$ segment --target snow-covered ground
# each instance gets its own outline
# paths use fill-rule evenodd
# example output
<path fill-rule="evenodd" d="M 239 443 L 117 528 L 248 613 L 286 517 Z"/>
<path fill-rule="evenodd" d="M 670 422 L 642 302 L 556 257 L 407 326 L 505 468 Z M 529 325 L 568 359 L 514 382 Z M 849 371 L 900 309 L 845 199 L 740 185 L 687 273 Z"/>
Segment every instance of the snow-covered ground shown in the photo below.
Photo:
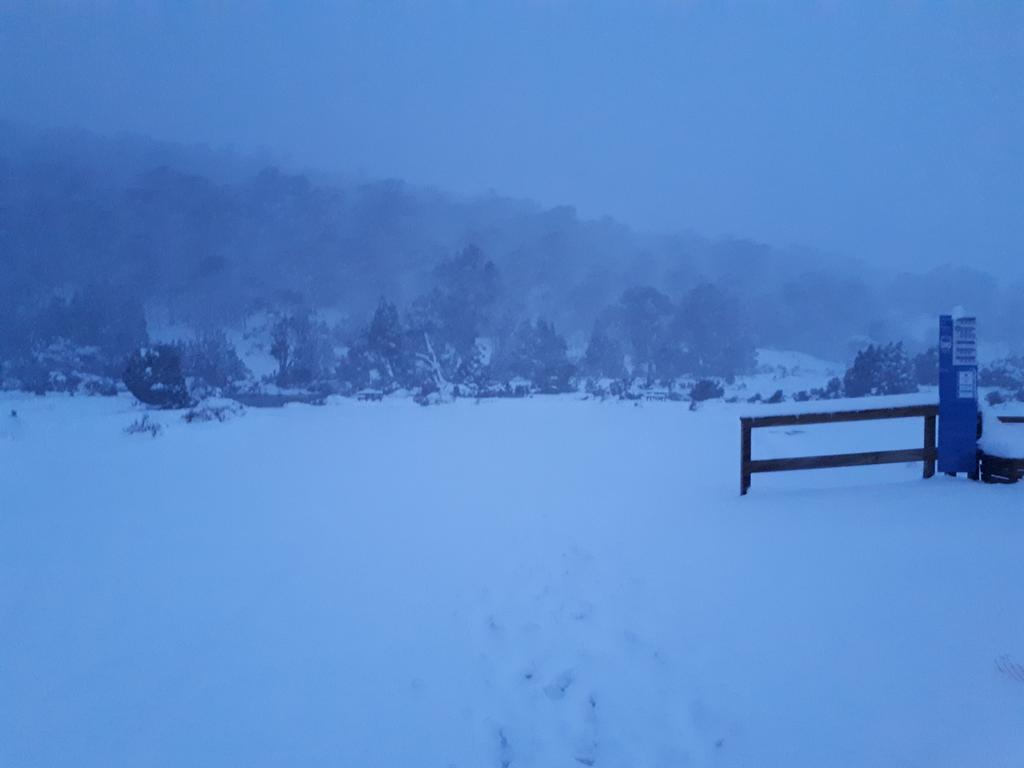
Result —
<path fill-rule="evenodd" d="M 755 476 L 750 496 L 738 496 L 738 416 L 754 406 L 709 403 L 693 413 L 683 403 L 540 398 L 420 407 L 404 399 L 253 410 L 226 423 L 184 423 L 177 414 L 159 414 L 160 436 L 122 432 L 141 412 L 126 399 L 3 396 L 0 400 L 0 766 L 468 766 L 1021 766 L 1024 756 L 1024 486 L 988 486 L 940 476 L 924 482 L 919 464 Z M 920 446 L 921 420 L 755 431 L 754 457 Z"/>

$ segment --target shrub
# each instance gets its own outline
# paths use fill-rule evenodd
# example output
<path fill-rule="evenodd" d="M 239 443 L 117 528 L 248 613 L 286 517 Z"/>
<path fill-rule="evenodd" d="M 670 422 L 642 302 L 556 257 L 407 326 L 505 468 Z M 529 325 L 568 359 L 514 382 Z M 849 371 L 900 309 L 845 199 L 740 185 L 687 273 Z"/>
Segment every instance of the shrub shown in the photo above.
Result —
<path fill-rule="evenodd" d="M 828 382 L 824 388 L 816 388 L 812 390 L 812 396 L 816 399 L 837 399 L 843 397 L 844 394 L 843 381 L 837 377 L 833 377 Z"/>
<path fill-rule="evenodd" d="M 110 286 L 91 286 L 77 292 L 70 300 L 55 299 L 39 313 L 31 325 L 35 348 L 45 348 L 61 343 L 73 350 L 91 349 L 93 354 L 76 364 L 89 363 L 91 367 L 77 368 L 86 372 L 116 375 L 118 364 L 134 349 L 138 349 L 148 341 L 144 309 L 140 300 L 127 290 Z"/>
<path fill-rule="evenodd" d="M 997 390 L 988 393 L 985 398 L 987 403 L 991 406 L 993 406 L 1005 403 L 1007 400 L 1003 393 Z"/>
<path fill-rule="evenodd" d="M 142 417 L 135 420 L 124 429 L 126 434 L 148 434 L 155 438 L 159 435 L 162 430 L 162 425 L 156 422 L 151 420 L 148 414 L 144 414 Z"/>
<path fill-rule="evenodd" d="M 882 345 L 872 345 L 858 352 L 853 364 L 844 375 L 843 383 L 846 395 L 850 397 L 859 397 L 871 395 L 885 395 L 917 392 L 914 367 L 908 358 L 901 342 Z"/>
<path fill-rule="evenodd" d="M 695 383 L 690 394 L 691 401 L 697 402 L 724 397 L 724 389 L 717 381 L 710 379 L 701 379 Z"/>
<path fill-rule="evenodd" d="M 190 405 L 188 389 L 182 374 L 180 355 L 174 347 L 167 345 L 159 345 L 151 348 L 140 349 L 130 356 L 123 377 L 124 382 L 130 392 L 141 402 L 160 408 L 181 408 Z"/>
<path fill-rule="evenodd" d="M 244 405 L 233 400 L 221 398 L 206 398 L 185 413 L 182 418 L 187 423 L 216 421 L 222 423 L 245 413 Z"/>
<path fill-rule="evenodd" d="M 980 386 L 993 387 L 1015 390 L 1024 387 L 1024 358 L 1017 358 L 1011 357 L 996 361 L 980 369 L 978 377 Z"/>
<path fill-rule="evenodd" d="M 111 397 L 118 395 L 118 387 L 116 381 L 108 378 L 100 377 L 92 377 L 84 379 L 79 388 L 80 391 L 87 395 Z"/>
<path fill-rule="evenodd" d="M 193 340 L 175 345 L 181 357 L 182 374 L 194 385 L 209 389 L 220 390 L 226 389 L 248 378 L 249 371 L 238 355 L 234 346 L 222 331 L 199 333 Z"/>

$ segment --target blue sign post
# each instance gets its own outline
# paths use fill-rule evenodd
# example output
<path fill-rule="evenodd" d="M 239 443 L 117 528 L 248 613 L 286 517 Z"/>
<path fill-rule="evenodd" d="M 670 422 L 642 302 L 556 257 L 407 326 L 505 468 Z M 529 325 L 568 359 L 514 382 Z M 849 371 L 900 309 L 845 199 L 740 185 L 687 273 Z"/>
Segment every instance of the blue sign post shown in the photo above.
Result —
<path fill-rule="evenodd" d="M 977 449 L 978 408 L 977 401 L 977 384 L 976 319 L 972 317 L 955 318 L 944 314 L 940 318 L 939 351 L 939 395 L 938 470 L 953 475 L 964 471 L 974 480 L 978 474 Z"/>

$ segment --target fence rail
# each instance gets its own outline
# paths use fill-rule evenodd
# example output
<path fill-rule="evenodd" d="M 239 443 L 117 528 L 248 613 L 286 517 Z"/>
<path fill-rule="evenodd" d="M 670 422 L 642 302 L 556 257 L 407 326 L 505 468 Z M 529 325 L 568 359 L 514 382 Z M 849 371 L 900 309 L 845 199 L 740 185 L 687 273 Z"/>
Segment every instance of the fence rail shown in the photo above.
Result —
<path fill-rule="evenodd" d="M 741 417 L 741 468 L 740 489 L 741 495 L 746 495 L 751 485 L 751 475 L 756 473 L 901 463 L 920 461 L 924 462 L 923 477 L 928 478 L 935 474 L 936 455 L 936 421 L 938 413 L 938 405 L 916 405 L 911 406 L 783 415 L 771 415 L 752 417 Z M 918 448 L 771 459 L 752 460 L 752 433 L 755 428 L 837 423 L 874 420 L 886 420 L 898 418 L 924 418 L 923 448 Z"/>

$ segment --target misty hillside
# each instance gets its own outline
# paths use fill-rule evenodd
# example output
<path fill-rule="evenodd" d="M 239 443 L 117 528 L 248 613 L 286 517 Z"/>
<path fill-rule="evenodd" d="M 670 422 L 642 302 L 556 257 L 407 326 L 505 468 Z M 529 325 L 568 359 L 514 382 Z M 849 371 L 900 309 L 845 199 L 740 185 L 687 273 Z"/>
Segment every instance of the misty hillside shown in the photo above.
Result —
<path fill-rule="evenodd" d="M 864 768 L 1024 768 L 1024 484 L 1024 3 L 901 2 L 725 3 L 714 0 L 200 1 L 0 1 L 0 768 Z"/>
<path fill-rule="evenodd" d="M 10 369 L 66 340 L 78 349 L 102 347 L 111 372 L 150 337 L 154 321 L 208 334 L 245 327 L 254 315 L 285 318 L 275 332 L 308 337 L 322 331 L 323 341 L 306 368 L 360 367 L 351 357 L 372 330 L 371 318 L 393 321 L 395 338 L 406 337 L 411 368 L 426 330 L 452 354 L 443 363 L 447 381 L 478 377 L 470 368 L 497 364 L 519 347 L 557 367 L 611 354 L 617 361 L 592 373 L 614 377 L 621 362 L 653 381 L 683 374 L 729 376 L 751 369 L 757 347 L 796 350 L 843 362 L 868 343 L 903 341 L 912 353 L 931 342 L 935 315 L 958 304 L 978 310 L 987 342 L 1003 342 L 1006 353 L 1020 348 L 1024 308 L 1020 279 L 950 265 L 919 274 L 890 274 L 808 249 L 787 249 L 740 239 L 713 240 L 689 233 L 663 235 L 639 232 L 609 218 L 582 220 L 571 207 L 542 208 L 534 203 L 491 195 L 466 200 L 394 179 L 358 182 L 271 166 L 262 158 L 130 137 L 106 138 L 84 132 L 37 131 L 2 123 L 0 130 L 0 353 Z M 279 361 L 279 384 L 299 385 L 302 375 L 284 376 L 290 361 Z M 506 379 L 531 373 L 507 360 Z M 328 376 L 304 371 L 305 383 Z"/>

